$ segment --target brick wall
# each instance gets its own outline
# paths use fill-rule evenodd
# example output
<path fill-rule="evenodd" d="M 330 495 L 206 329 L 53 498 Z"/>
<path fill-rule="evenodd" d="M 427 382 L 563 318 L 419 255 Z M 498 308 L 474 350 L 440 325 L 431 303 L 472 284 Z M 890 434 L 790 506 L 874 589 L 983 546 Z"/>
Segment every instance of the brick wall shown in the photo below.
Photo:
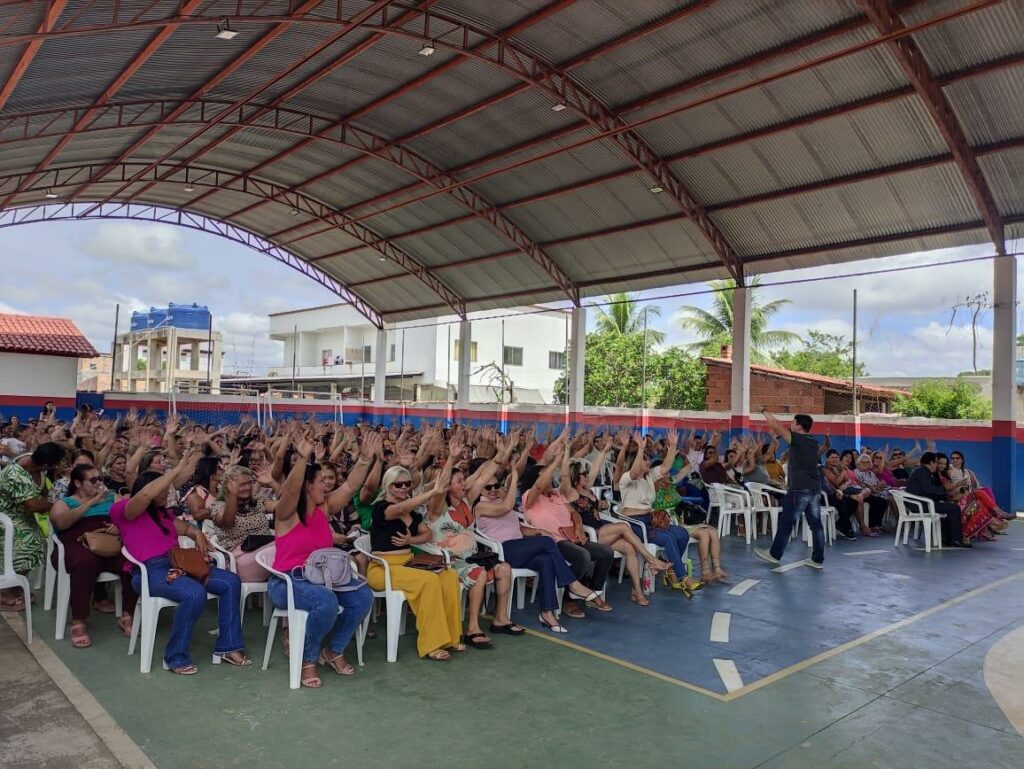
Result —
<path fill-rule="evenodd" d="M 773 413 L 803 413 L 820 414 L 824 413 L 824 389 L 817 384 L 770 376 L 756 372 L 751 372 L 750 413 L 758 413 L 762 407 Z M 710 411 L 731 411 L 731 367 L 707 362 L 707 385 L 706 408 Z"/>

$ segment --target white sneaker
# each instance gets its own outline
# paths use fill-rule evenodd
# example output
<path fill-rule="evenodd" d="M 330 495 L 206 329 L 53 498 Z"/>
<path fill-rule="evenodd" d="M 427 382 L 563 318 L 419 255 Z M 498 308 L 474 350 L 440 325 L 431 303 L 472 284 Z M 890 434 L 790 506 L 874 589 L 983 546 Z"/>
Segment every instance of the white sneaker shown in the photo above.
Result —
<path fill-rule="evenodd" d="M 820 570 L 823 570 L 824 566 L 823 563 L 814 562 L 813 560 L 809 559 L 805 562 L 807 566 Z"/>
<path fill-rule="evenodd" d="M 769 551 L 762 548 L 754 547 L 753 552 L 754 556 L 766 562 L 776 566 L 781 564 L 780 560 L 771 555 Z"/>

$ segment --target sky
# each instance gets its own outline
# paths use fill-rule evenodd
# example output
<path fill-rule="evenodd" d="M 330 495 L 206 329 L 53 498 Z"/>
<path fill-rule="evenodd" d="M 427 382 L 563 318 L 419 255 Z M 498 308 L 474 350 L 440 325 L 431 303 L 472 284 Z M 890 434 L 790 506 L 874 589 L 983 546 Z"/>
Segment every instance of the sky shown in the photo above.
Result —
<path fill-rule="evenodd" d="M 131 311 L 175 303 L 208 305 L 214 316 L 214 328 L 224 334 L 224 372 L 264 373 L 266 367 L 284 365 L 282 344 L 268 339 L 269 313 L 337 302 L 334 294 L 288 267 L 243 246 L 212 235 L 166 224 L 124 221 L 42 222 L 0 230 L 0 249 L 3 279 L 0 290 L 0 311 L 70 317 L 100 351 L 109 352 L 114 332 L 115 306 L 121 304 L 121 331 L 126 330 Z M 769 326 L 806 336 L 808 328 L 852 337 L 852 290 L 858 289 L 858 357 L 864 361 L 870 376 L 949 376 L 972 368 L 972 330 L 969 316 L 962 310 L 953 315 L 952 308 L 967 297 L 992 291 L 992 263 L 986 261 L 868 276 L 835 278 L 859 272 L 951 261 L 992 253 L 991 247 L 978 246 L 770 274 L 763 277 L 764 284 L 833 276 L 830 280 L 763 288 L 757 301 L 789 300 Z M 667 346 L 694 341 L 678 324 L 679 308 L 687 304 L 710 308 L 710 295 L 663 298 L 670 295 L 707 290 L 702 283 L 643 292 L 639 295 L 662 310 L 652 325 L 665 333 Z M 978 321 L 978 368 L 991 368 L 992 312 L 986 310 Z M 588 320 L 592 327 L 596 311 L 590 310 Z"/>

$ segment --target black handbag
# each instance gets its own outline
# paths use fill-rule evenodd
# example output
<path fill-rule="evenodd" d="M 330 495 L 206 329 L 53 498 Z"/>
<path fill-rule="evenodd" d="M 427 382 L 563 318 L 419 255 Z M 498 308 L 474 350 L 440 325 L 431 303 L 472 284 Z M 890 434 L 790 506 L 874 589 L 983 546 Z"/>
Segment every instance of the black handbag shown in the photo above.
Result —
<path fill-rule="evenodd" d="M 241 544 L 241 551 L 247 553 L 255 551 L 275 541 L 274 535 L 248 535 Z"/>
<path fill-rule="evenodd" d="M 481 548 L 475 553 L 466 558 L 467 563 L 480 566 L 487 570 L 493 570 L 500 562 L 497 554 L 490 550 L 485 548 Z"/>
<path fill-rule="evenodd" d="M 684 525 L 689 526 L 697 525 L 705 523 L 707 519 L 707 512 L 698 505 L 686 501 L 682 501 L 677 505 L 676 512 L 682 518 Z"/>

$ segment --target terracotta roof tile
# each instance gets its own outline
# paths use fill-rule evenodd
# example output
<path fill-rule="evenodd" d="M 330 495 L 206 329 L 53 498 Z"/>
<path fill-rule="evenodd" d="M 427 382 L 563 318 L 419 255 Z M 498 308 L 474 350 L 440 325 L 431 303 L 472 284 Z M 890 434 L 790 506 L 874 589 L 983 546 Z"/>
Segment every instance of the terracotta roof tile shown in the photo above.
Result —
<path fill-rule="evenodd" d="M 99 354 L 73 322 L 63 318 L 9 314 L 0 314 L 0 352 L 22 353 L 74 357 L 93 357 Z"/>

